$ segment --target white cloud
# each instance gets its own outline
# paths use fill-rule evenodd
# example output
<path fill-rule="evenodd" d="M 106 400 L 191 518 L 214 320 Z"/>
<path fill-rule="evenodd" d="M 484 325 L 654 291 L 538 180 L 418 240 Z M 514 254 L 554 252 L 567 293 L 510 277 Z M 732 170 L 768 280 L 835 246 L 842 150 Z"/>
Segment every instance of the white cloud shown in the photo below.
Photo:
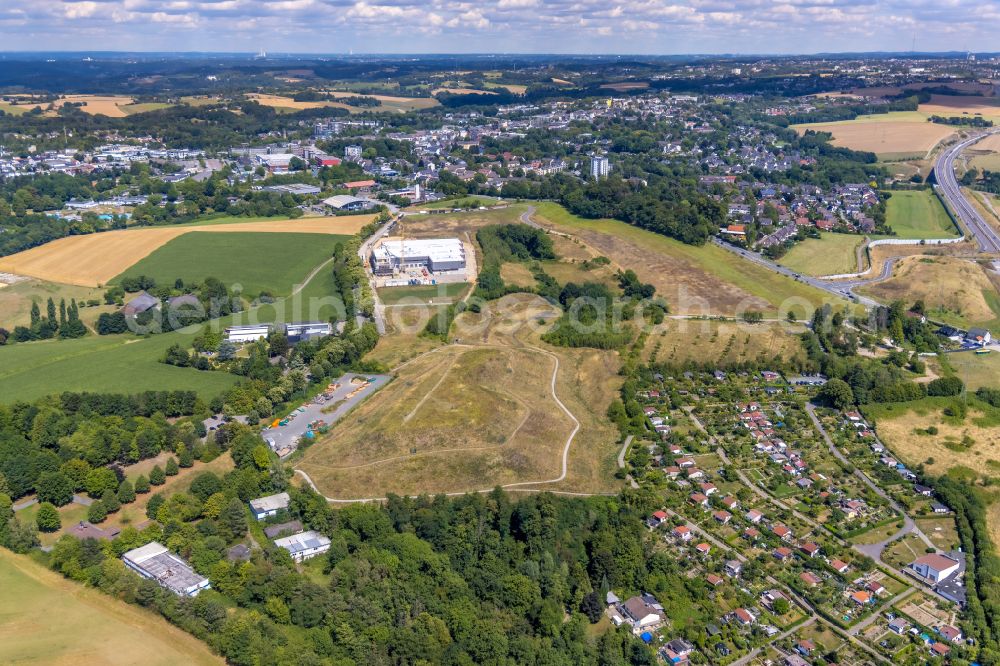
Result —
<path fill-rule="evenodd" d="M 339 50 L 379 52 L 472 52 L 521 50 L 539 52 L 594 52 L 593 45 L 580 36 L 599 35 L 601 51 L 624 53 L 690 52 L 782 52 L 907 49 L 916 33 L 919 48 L 929 50 L 965 49 L 993 50 L 1000 25 L 999 0 L 546 0 L 0 0 L 0 44 L 7 49 L 65 48 L 84 34 L 109 49 L 170 50 L 181 48 L 215 50 L 323 51 L 325 45 L 336 43 Z"/>

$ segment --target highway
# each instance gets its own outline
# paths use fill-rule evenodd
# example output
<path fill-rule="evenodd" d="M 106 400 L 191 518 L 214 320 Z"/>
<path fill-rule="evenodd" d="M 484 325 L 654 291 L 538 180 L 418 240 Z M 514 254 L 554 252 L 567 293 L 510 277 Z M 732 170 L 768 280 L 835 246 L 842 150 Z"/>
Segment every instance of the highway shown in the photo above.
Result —
<path fill-rule="evenodd" d="M 1000 235 L 978 212 L 962 193 L 954 171 L 954 161 L 963 150 L 982 139 L 990 133 L 986 133 L 965 140 L 950 147 L 941 154 L 935 163 L 934 170 L 938 190 L 948 202 L 952 210 L 966 231 L 974 237 L 981 251 L 992 253 L 1000 253 Z"/>

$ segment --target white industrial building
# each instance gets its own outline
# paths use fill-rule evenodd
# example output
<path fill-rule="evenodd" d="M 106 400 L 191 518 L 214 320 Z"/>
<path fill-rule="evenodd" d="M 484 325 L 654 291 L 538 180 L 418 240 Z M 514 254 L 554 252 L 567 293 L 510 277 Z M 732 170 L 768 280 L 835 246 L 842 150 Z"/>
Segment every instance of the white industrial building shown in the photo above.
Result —
<path fill-rule="evenodd" d="M 324 200 L 323 204 L 328 207 L 340 211 L 355 211 L 368 209 L 375 205 L 369 200 L 347 195 L 334 195 Z"/>
<path fill-rule="evenodd" d="M 378 275 L 389 275 L 401 271 L 426 269 L 430 272 L 438 272 L 464 270 L 466 266 L 466 257 L 464 244 L 457 238 L 429 239 L 410 239 L 404 240 L 388 238 L 372 250 L 370 261 L 373 272 Z"/>
<path fill-rule="evenodd" d="M 917 558 L 910 566 L 919 576 L 928 579 L 934 583 L 940 583 L 959 570 L 961 563 L 955 558 L 944 554 L 932 553 Z"/>
<path fill-rule="evenodd" d="M 271 324 L 262 324 L 260 325 L 248 325 L 227 327 L 225 331 L 227 341 L 235 343 L 241 343 L 252 342 L 267 338 L 271 330 Z"/>
<path fill-rule="evenodd" d="M 209 580 L 194 571 L 189 565 L 158 542 L 152 542 L 144 546 L 128 551 L 121 556 L 126 566 L 141 576 L 155 581 L 161 586 L 179 595 L 193 597 L 210 586 Z"/>
<path fill-rule="evenodd" d="M 300 322 L 302 323 L 249 325 L 226 327 L 225 332 L 227 341 L 234 343 L 244 343 L 267 339 L 272 331 L 280 331 L 284 333 L 289 342 L 293 344 L 298 342 L 332 335 L 334 327 L 328 322 Z"/>
<path fill-rule="evenodd" d="M 274 540 L 275 545 L 288 551 L 296 562 L 301 562 L 328 551 L 331 544 L 330 539 L 314 531 L 308 531 Z"/>

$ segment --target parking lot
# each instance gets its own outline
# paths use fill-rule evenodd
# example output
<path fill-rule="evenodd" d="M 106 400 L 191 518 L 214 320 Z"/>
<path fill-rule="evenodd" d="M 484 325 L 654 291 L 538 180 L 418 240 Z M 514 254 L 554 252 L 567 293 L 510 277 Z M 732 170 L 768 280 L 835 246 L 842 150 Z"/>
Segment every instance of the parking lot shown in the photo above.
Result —
<path fill-rule="evenodd" d="M 294 452 L 302 438 L 312 432 L 314 422 L 321 421 L 329 426 L 335 423 L 362 400 L 386 384 L 391 378 L 387 375 L 364 375 L 348 373 L 330 383 L 336 387 L 321 394 L 314 400 L 299 407 L 281 421 L 288 421 L 286 425 L 279 425 L 262 430 L 262 438 L 283 458 Z"/>

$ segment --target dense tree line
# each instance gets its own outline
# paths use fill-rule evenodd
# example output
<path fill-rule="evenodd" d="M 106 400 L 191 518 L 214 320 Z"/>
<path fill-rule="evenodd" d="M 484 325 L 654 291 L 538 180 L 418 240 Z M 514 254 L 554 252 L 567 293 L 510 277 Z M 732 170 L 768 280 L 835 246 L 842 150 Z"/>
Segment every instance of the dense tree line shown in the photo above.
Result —
<path fill-rule="evenodd" d="M 981 128 L 993 127 L 993 121 L 985 119 L 980 116 L 943 116 L 933 115 L 927 119 L 932 123 L 956 126 L 965 126 Z"/>

